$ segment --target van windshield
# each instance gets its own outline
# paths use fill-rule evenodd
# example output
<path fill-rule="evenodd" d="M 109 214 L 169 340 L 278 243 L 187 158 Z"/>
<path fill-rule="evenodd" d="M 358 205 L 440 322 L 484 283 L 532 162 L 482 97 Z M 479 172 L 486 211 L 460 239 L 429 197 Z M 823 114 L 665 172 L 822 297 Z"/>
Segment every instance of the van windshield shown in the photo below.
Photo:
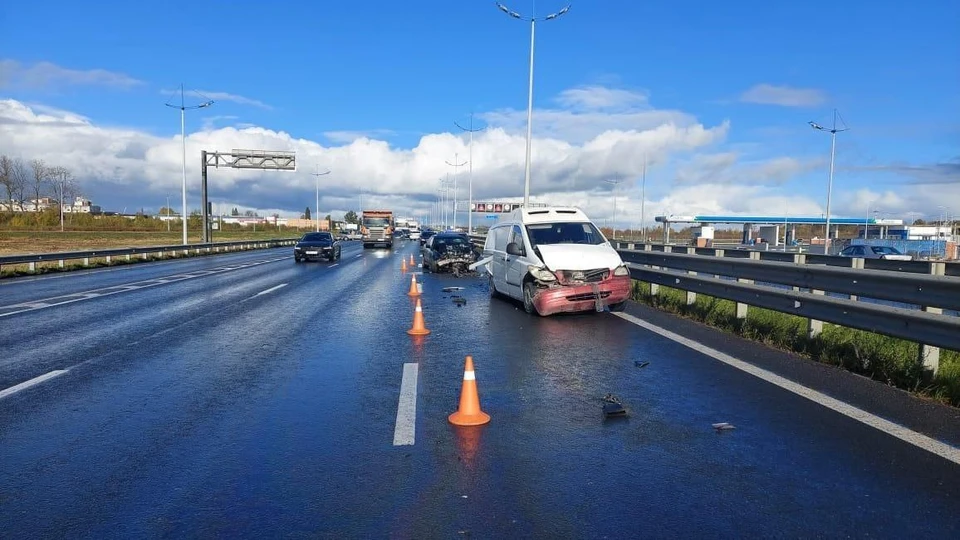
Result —
<path fill-rule="evenodd" d="M 574 222 L 572 223 L 554 223 L 532 224 L 526 226 L 527 233 L 533 247 L 540 245 L 565 244 L 579 244 L 598 245 L 605 242 L 604 238 L 591 222 Z"/>

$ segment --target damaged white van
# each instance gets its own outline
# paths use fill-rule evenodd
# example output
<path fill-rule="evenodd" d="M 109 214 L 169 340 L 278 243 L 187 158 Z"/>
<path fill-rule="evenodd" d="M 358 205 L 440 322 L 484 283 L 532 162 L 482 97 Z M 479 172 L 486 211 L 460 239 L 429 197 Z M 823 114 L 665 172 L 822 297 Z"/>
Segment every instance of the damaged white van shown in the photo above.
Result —
<path fill-rule="evenodd" d="M 522 301 L 527 312 L 546 316 L 558 313 L 609 309 L 613 311 L 622 311 L 630 294 L 631 282 L 630 273 L 618 254 L 598 229 L 581 210 L 571 207 L 530 207 L 516 210 L 489 230 L 485 241 L 483 259 L 479 262 L 488 272 L 491 297 L 500 294 Z"/>

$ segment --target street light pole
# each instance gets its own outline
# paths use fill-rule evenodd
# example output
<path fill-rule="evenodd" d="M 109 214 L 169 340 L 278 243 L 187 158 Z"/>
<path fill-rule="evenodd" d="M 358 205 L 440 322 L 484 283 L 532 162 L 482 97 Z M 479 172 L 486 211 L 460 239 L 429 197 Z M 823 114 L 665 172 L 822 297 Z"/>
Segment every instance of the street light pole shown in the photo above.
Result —
<path fill-rule="evenodd" d="M 455 159 L 453 163 L 448 162 L 450 161 L 444 161 L 449 165 L 455 167 L 454 184 L 454 195 L 453 218 L 453 226 L 456 227 L 457 220 L 458 200 L 458 175 L 459 167 L 468 163 L 466 162 L 462 163 L 458 163 L 458 153 L 455 153 Z"/>
<path fill-rule="evenodd" d="M 812 121 L 808 122 L 811 127 L 817 130 L 831 133 L 831 154 L 829 172 L 827 200 L 825 223 L 826 237 L 824 247 L 824 253 L 828 255 L 830 254 L 831 237 L 830 232 L 831 206 L 832 190 L 834 171 L 836 140 L 836 133 L 848 130 L 849 128 L 837 129 L 838 110 L 834 109 L 833 129 L 827 129 Z"/>
<path fill-rule="evenodd" d="M 612 236 L 614 241 L 616 238 L 616 226 L 617 194 L 616 188 L 622 180 L 618 178 L 614 180 L 606 180 L 604 181 L 614 186 L 613 191 L 614 196 L 613 207 Z"/>
<path fill-rule="evenodd" d="M 180 105 L 175 105 L 168 102 L 166 106 L 180 110 L 181 128 L 182 164 L 182 210 L 183 236 L 182 240 L 184 245 L 188 245 L 187 218 L 186 178 L 185 166 L 186 162 L 185 137 L 185 111 L 189 110 L 205 108 L 211 106 L 215 101 L 209 100 L 203 103 L 189 107 L 185 106 L 184 87 L 182 82 L 180 86 L 181 101 Z M 205 231 L 207 225 L 205 222 L 203 225 Z"/>
<path fill-rule="evenodd" d="M 472 174 L 473 166 L 472 150 L 473 138 L 474 133 L 484 130 L 486 127 L 475 129 L 473 127 L 473 112 L 470 115 L 470 125 L 469 129 L 459 125 L 457 122 L 454 122 L 458 128 L 469 133 L 469 154 L 468 158 L 469 168 L 469 182 L 468 195 L 469 199 L 468 204 L 468 234 L 473 234 L 472 221 L 473 206 L 472 197 L 472 182 L 473 178 Z"/>
<path fill-rule="evenodd" d="M 314 176 L 315 176 L 316 188 L 316 232 L 320 231 L 320 221 L 319 198 L 319 177 L 330 174 L 330 169 L 322 173 L 320 171 L 320 166 L 318 162 L 317 167 L 317 173 L 309 173 Z"/>
<path fill-rule="evenodd" d="M 533 91 L 534 73 L 535 28 L 537 20 L 546 21 L 556 19 L 569 11 L 571 5 L 568 5 L 557 12 L 546 16 L 542 18 L 532 17 L 526 17 L 498 2 L 496 4 L 498 8 L 509 16 L 516 19 L 529 21 L 531 25 L 530 46 L 527 123 L 525 169 L 524 206 L 528 206 L 529 202 L 531 167 L 532 125 Z"/>
<path fill-rule="evenodd" d="M 646 242 L 645 217 L 645 184 L 646 162 L 646 155 L 644 155 L 641 182 L 641 236 L 644 243 Z"/>

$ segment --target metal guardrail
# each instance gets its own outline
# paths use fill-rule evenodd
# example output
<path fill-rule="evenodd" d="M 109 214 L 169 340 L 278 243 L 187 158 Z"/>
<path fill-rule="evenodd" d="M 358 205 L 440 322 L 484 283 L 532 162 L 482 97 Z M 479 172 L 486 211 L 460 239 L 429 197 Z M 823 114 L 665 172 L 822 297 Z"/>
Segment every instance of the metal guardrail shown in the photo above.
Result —
<path fill-rule="evenodd" d="M 792 254 L 790 262 L 763 260 L 760 251 L 729 257 L 725 251 L 682 248 L 683 252 L 675 253 L 670 245 L 656 251 L 652 245 L 644 245 L 645 250 L 619 249 L 621 258 L 632 265 L 631 272 L 634 279 L 651 284 L 651 294 L 657 294 L 658 285 L 687 291 L 687 304 L 695 303 L 697 293 L 737 302 L 737 318 L 744 318 L 750 305 L 808 318 L 808 334 L 814 336 L 822 330 L 822 321 L 921 343 L 920 357 L 928 371 L 936 372 L 939 366 L 939 347 L 960 351 L 960 317 L 942 314 L 943 309 L 960 310 L 960 277 L 944 275 L 948 264 L 941 262 L 867 260 L 832 256 Z M 856 301 L 858 296 L 917 306 L 920 310 Z M 825 292 L 851 295 L 849 299 L 826 297 Z M 865 268 L 868 261 L 887 269 Z M 708 256 L 702 251 L 714 251 L 713 256 Z M 753 282 L 779 285 L 788 289 Z"/>
<path fill-rule="evenodd" d="M 58 262 L 60 267 L 65 267 L 65 261 L 76 260 L 84 260 L 84 266 L 89 265 L 89 260 L 96 258 L 105 258 L 109 264 L 113 257 L 124 256 L 130 261 L 132 255 L 141 255 L 143 259 L 147 259 L 151 254 L 158 254 L 162 257 L 169 253 L 176 253 L 188 255 L 193 251 L 195 254 L 248 249 L 262 249 L 282 246 L 293 245 L 297 242 L 298 238 L 282 239 L 204 243 L 184 245 L 152 246 L 84 251 L 17 255 L 0 257 L 0 269 L 4 266 L 28 264 L 31 271 L 35 271 L 37 262 Z"/>

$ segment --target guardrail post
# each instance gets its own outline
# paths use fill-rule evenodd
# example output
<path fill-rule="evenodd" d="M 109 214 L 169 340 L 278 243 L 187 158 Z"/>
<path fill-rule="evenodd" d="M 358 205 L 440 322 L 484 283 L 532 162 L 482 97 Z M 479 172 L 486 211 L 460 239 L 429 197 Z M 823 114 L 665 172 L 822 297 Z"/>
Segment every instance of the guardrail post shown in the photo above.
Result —
<path fill-rule="evenodd" d="M 129 261 L 131 260 L 131 256 L 132 255 L 128 254 L 126 256 L 126 261 L 130 262 Z"/>
<path fill-rule="evenodd" d="M 851 268 L 855 269 L 864 270 L 864 258 L 851 258 Z M 848 298 L 853 301 L 857 301 L 859 296 L 851 294 Z"/>
<path fill-rule="evenodd" d="M 746 319 L 748 312 L 748 304 L 737 302 L 735 307 L 737 319 Z M 749 251 L 749 259 L 754 260 L 760 260 L 760 251 Z M 753 280 L 741 278 L 737 278 L 738 283 L 753 284 Z"/>
<path fill-rule="evenodd" d="M 692 305 L 696 303 L 697 294 L 695 292 L 687 291 L 686 294 L 686 305 Z M 687 247 L 686 250 L 687 254 L 695 255 L 697 250 L 693 247 Z M 693 271 L 688 271 L 687 274 L 690 275 L 697 275 L 697 272 Z"/>
<path fill-rule="evenodd" d="M 111 256 L 107 255 L 105 258 L 106 262 L 107 265 L 111 264 Z"/>
<path fill-rule="evenodd" d="M 920 344 L 919 351 L 919 360 L 922 365 L 925 376 L 930 377 L 934 377 L 939 369 L 940 350 L 939 347 L 935 347 L 924 344 Z M 932 275 L 943 276 L 945 273 L 945 262 L 929 262 L 929 273 Z M 942 309 L 938 307 L 924 306 L 920 307 L 926 312 L 936 314 L 942 314 Z"/>
<path fill-rule="evenodd" d="M 715 249 L 714 252 L 714 256 L 717 257 L 722 258 L 726 255 L 723 253 L 725 253 L 723 249 Z M 717 273 L 716 275 L 715 273 L 714 278 L 718 278 L 720 277 Z"/>
<path fill-rule="evenodd" d="M 30 272 L 35 272 L 36 270 L 36 263 L 34 262 L 30 262 L 28 267 Z"/>
<path fill-rule="evenodd" d="M 60 268 L 64 268 L 65 266 L 65 261 L 64 259 L 60 259 L 58 262 L 59 269 Z"/>
<path fill-rule="evenodd" d="M 659 284 L 654 283 L 650 283 L 650 296 L 657 296 L 659 291 Z M 649 244 L 644 244 L 643 249 L 645 251 L 652 251 L 652 246 L 648 243 Z M 659 269 L 659 267 L 653 266 L 654 269 Z"/>
<path fill-rule="evenodd" d="M 806 255 L 801 253 L 793 254 L 793 260 L 794 264 L 799 265 L 806 265 Z M 794 285 L 792 288 L 793 291 L 798 292 L 800 291 L 800 287 Z"/>

